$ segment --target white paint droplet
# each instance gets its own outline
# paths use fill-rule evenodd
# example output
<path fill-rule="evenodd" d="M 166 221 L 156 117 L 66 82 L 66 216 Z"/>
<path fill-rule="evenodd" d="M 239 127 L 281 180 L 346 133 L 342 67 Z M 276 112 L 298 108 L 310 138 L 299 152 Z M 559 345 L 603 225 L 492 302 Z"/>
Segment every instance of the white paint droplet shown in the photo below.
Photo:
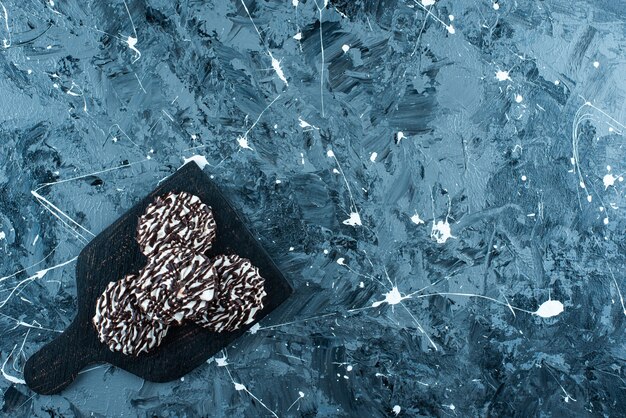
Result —
<path fill-rule="evenodd" d="M 423 6 L 431 6 L 435 4 L 436 2 L 436 0 L 422 0 L 421 2 Z"/>
<path fill-rule="evenodd" d="M 499 81 L 504 81 L 511 80 L 509 74 L 509 72 L 507 71 L 498 70 L 495 75 L 495 76 L 498 80 Z"/>
<path fill-rule="evenodd" d="M 292 0 L 292 4 L 295 8 L 296 7 L 299 5 L 299 0 Z"/>
<path fill-rule="evenodd" d="M 353 366 L 352 365 L 348 365 L 346 368 L 346 369 L 348 372 L 353 370 Z"/>
<path fill-rule="evenodd" d="M 606 174 L 603 178 L 603 183 L 605 187 L 605 191 L 609 187 L 614 185 L 616 178 L 611 174 Z"/>
<path fill-rule="evenodd" d="M 416 224 L 418 225 L 420 224 L 424 224 L 425 222 L 420 218 L 419 214 L 415 213 L 412 217 L 411 215 L 411 221 Z"/>
<path fill-rule="evenodd" d="M 518 103 L 521 103 L 523 100 L 523 96 L 519 94 L 518 93 L 515 97 L 515 101 Z"/>
<path fill-rule="evenodd" d="M 246 388 L 244 384 L 234 382 L 234 386 L 237 391 L 246 390 Z"/>
<path fill-rule="evenodd" d="M 4 240 L 6 237 L 6 235 L 4 231 L 0 231 L 0 240 Z"/>
<path fill-rule="evenodd" d="M 27 72 L 29 75 L 32 74 L 33 70 L 32 72 L 32 69 L 28 69 Z"/>
<path fill-rule="evenodd" d="M 301 399 L 302 398 L 305 396 L 304 392 L 300 391 L 298 392 Z"/>
<path fill-rule="evenodd" d="M 330 158 L 334 158 L 335 156 L 334 152 L 330 149 L 327 152 L 327 156 Z"/>
<path fill-rule="evenodd" d="M 297 33 L 292 37 L 296 40 L 301 40 L 302 38 L 302 33 L 299 32 Z"/>
<path fill-rule="evenodd" d="M 343 224 L 353 226 L 358 225 L 362 225 L 362 224 L 359 213 L 357 212 L 351 212 L 349 218 L 343 221 Z"/>
<path fill-rule="evenodd" d="M 609 218 L 607 217 L 606 216 L 603 220 L 604 225 L 608 225 L 609 221 Z"/>
<path fill-rule="evenodd" d="M 345 258 L 341 257 L 343 258 L 338 258 L 336 262 L 337 262 L 337 264 L 341 265 L 345 265 Z"/>
<path fill-rule="evenodd" d="M 401 140 L 405 138 L 404 132 L 400 131 L 396 133 L 396 143 L 399 144 Z"/>
<path fill-rule="evenodd" d="M 378 307 L 384 303 L 388 303 L 390 305 L 395 305 L 401 302 L 402 300 L 411 298 L 408 296 L 402 296 L 395 285 L 390 291 L 384 294 L 385 299 L 381 301 L 377 301 L 372 304 L 372 307 Z"/>
<path fill-rule="evenodd" d="M 252 150 L 252 149 L 249 145 L 247 138 L 245 138 L 241 136 L 240 135 L 237 139 L 238 144 L 241 148 L 248 149 Z"/>
<path fill-rule="evenodd" d="M 130 50 L 131 49 L 135 54 L 135 56 L 132 62 L 133 63 L 134 63 L 141 57 L 141 53 L 136 47 L 138 40 L 137 38 L 130 36 L 129 35 L 126 41 L 126 42 Z"/>
<path fill-rule="evenodd" d="M 186 158 L 183 157 L 184 162 L 183 166 L 184 165 L 190 162 L 194 162 L 201 168 L 199 169 L 203 169 L 208 165 L 210 165 L 205 156 L 199 155 L 193 155 L 192 157 Z"/>
<path fill-rule="evenodd" d="M 431 233 L 431 237 L 438 243 L 442 244 L 446 242 L 450 238 L 457 238 L 451 235 L 451 230 L 449 222 L 446 220 L 445 222 L 440 220 L 435 224 L 433 221 L 433 225 Z"/>
<path fill-rule="evenodd" d="M 600 64 L 598 61 L 594 61 L 593 65 L 595 68 L 599 68 Z"/>
<path fill-rule="evenodd" d="M 272 62 L 272 66 L 277 75 L 284 83 L 284 84 L 288 86 L 288 84 L 287 80 L 278 60 L 272 56 L 271 58 Z"/>
<path fill-rule="evenodd" d="M 399 405 L 395 405 L 392 409 L 396 416 L 401 412 L 401 407 Z"/>
<path fill-rule="evenodd" d="M 499 10 L 500 6 L 499 3 L 495 2 L 494 4 L 493 2 L 493 9 L 495 10 Z"/>
<path fill-rule="evenodd" d="M 534 313 L 536 315 L 544 318 L 548 318 L 553 317 L 558 315 L 564 311 L 564 306 L 560 301 L 554 300 L 548 300 L 541 305 Z"/>
<path fill-rule="evenodd" d="M 228 365 L 227 358 L 226 356 L 223 357 L 215 359 L 218 367 L 224 367 Z"/>
<path fill-rule="evenodd" d="M 376 158 L 377 158 L 377 154 L 376 152 L 372 152 L 372 154 L 370 156 L 370 160 L 371 162 L 375 162 Z"/>
<path fill-rule="evenodd" d="M 362 280 L 359 284 L 359 288 L 364 288 L 365 286 L 363 281 Z"/>
<path fill-rule="evenodd" d="M 591 195 L 587 195 L 587 200 L 590 204 L 591 203 L 593 199 Z"/>
<path fill-rule="evenodd" d="M 345 43 L 342 47 L 343 52 L 346 53 L 349 51 L 350 47 L 350 46 L 346 44 Z"/>
<path fill-rule="evenodd" d="M 249 330 L 249 331 L 251 334 L 255 334 L 259 331 L 260 327 L 260 325 L 259 323 L 255 323 Z"/>
<path fill-rule="evenodd" d="M 527 180 L 527 176 L 526 175 L 522 175 L 521 178 L 522 181 L 526 181 Z"/>
<path fill-rule="evenodd" d="M 278 179 L 274 182 L 277 184 L 281 184 L 283 182 L 279 179 Z"/>
<path fill-rule="evenodd" d="M 447 31 L 451 34 L 455 34 L 455 29 L 451 23 L 450 25 L 446 26 Z"/>

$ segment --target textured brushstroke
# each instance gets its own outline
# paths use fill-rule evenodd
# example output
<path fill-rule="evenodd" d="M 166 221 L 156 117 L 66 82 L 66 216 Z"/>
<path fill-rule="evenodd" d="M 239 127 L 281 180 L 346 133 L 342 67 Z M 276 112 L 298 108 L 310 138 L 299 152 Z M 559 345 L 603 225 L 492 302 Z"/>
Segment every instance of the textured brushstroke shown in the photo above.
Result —
<path fill-rule="evenodd" d="M 0 298 L 5 298 L 18 283 L 44 269 L 73 259 L 84 245 L 73 230 L 84 231 L 31 194 L 31 189 L 95 235 L 188 158 L 200 162 L 247 218 L 251 228 L 297 290 L 288 302 L 214 361 L 176 382 L 153 384 L 104 366 L 83 373 L 61 397 L 35 397 L 22 385 L 0 378 L 5 414 L 12 416 L 50 415 L 169 416 L 324 416 L 616 416 L 626 409 L 624 277 L 624 152 L 626 76 L 622 2 L 414 0 L 189 1 L 142 0 L 25 2 L 2 0 L 7 15 L 0 6 L 0 38 L 12 43 L 0 51 L 0 278 Z M 20 379 L 24 359 L 68 325 L 76 310 L 74 274 L 68 264 L 19 289 L 0 310 L 0 360 L 9 376 Z"/>

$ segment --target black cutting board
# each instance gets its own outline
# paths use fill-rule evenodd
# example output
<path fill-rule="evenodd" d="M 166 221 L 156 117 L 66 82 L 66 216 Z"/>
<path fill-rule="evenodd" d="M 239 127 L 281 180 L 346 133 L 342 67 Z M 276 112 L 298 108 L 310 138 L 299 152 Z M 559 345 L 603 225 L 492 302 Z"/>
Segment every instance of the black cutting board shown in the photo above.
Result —
<path fill-rule="evenodd" d="M 98 340 L 96 331 L 91 321 L 95 311 L 95 303 L 109 282 L 118 280 L 131 273 L 136 273 L 143 268 L 147 260 L 140 250 L 135 238 L 138 219 L 155 197 L 170 192 L 188 192 L 198 196 L 206 204 L 212 208 L 217 226 L 217 238 L 211 250 L 205 254 L 211 257 L 220 254 L 235 254 L 250 259 L 264 277 L 267 295 L 264 299 L 264 306 L 255 319 L 256 323 L 282 303 L 292 292 L 292 288 L 263 248 L 252 235 L 240 217 L 218 188 L 194 162 L 185 165 L 164 181 L 152 192 L 96 237 L 83 249 L 78 257 L 76 271 L 78 311 L 74 321 L 62 334 L 30 357 L 25 366 L 24 374 L 27 385 L 36 392 L 42 394 L 58 393 L 70 384 L 84 367 L 92 363 L 107 362 L 152 382 L 164 382 L 177 379 L 188 373 L 240 336 L 255 323 L 251 324 L 233 332 L 214 333 L 192 323 L 171 327 L 161 344 L 151 352 L 133 356 L 113 352 Z"/>

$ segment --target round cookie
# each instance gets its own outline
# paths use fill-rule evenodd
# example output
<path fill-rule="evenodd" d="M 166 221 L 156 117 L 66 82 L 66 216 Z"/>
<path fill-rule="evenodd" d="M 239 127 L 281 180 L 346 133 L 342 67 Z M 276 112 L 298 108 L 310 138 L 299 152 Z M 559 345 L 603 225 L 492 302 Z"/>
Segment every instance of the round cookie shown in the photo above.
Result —
<path fill-rule="evenodd" d="M 217 274 L 209 258 L 201 254 L 196 254 L 190 251 L 177 248 L 173 250 L 167 250 L 157 254 L 155 258 L 149 260 L 146 266 L 139 274 L 136 290 L 136 296 L 139 306 L 143 313 L 153 320 L 159 321 L 167 324 L 180 323 L 192 312 L 205 310 L 215 299 L 215 289 Z"/>
<path fill-rule="evenodd" d="M 109 283 L 96 302 L 96 310 L 92 321 L 97 331 L 99 340 L 115 352 L 121 352 L 127 355 L 137 355 L 143 352 L 147 352 L 159 345 L 168 330 L 168 325 L 150 319 L 139 309 L 134 292 L 137 278 L 135 275 L 128 275 L 121 280 Z"/>
<path fill-rule="evenodd" d="M 210 249 L 216 235 L 216 224 L 211 208 L 203 203 L 199 197 L 186 192 L 175 193 L 170 192 L 165 195 L 156 197 L 153 203 L 149 205 L 139 219 L 136 238 L 142 252 L 150 258 L 156 254 L 170 248 L 177 247 L 186 248 L 197 253 L 203 253 Z"/>
<path fill-rule="evenodd" d="M 200 325 L 214 332 L 233 331 L 253 321 L 256 314 L 263 309 L 263 299 L 266 295 L 263 278 L 259 273 L 258 268 L 252 265 L 250 260 L 234 255 L 218 255 L 212 261 L 217 274 L 217 300 L 204 311 L 198 311 L 196 315 L 192 315 L 188 317 Z"/>

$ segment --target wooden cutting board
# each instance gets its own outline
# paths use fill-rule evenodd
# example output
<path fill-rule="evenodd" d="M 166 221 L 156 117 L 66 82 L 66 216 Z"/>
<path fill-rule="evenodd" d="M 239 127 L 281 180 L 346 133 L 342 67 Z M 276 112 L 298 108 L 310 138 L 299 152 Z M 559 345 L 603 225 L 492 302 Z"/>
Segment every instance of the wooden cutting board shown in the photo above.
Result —
<path fill-rule="evenodd" d="M 164 382 L 177 379 L 188 373 L 243 334 L 253 323 L 233 332 L 214 333 L 194 324 L 171 327 L 161 344 L 149 353 L 143 353 L 136 357 L 113 352 L 98 340 L 92 321 L 95 311 L 95 301 L 102 293 L 109 282 L 118 280 L 131 273 L 136 273 L 143 268 L 147 260 L 140 250 L 135 238 L 138 219 L 155 197 L 171 191 L 178 192 L 186 191 L 200 197 L 203 202 L 212 208 L 217 225 L 217 237 L 212 249 L 206 254 L 210 257 L 220 254 L 235 254 L 250 259 L 264 277 L 267 295 L 264 299 L 264 308 L 256 317 L 255 324 L 286 300 L 292 292 L 292 288 L 268 255 L 248 229 L 242 219 L 216 186 L 194 162 L 185 165 L 164 181 L 152 192 L 96 237 L 83 249 L 78 257 L 76 271 L 78 312 L 70 326 L 59 336 L 30 357 L 25 366 L 24 374 L 27 385 L 36 392 L 42 394 L 58 393 L 70 384 L 82 369 L 91 363 L 107 362 L 152 382 Z"/>

